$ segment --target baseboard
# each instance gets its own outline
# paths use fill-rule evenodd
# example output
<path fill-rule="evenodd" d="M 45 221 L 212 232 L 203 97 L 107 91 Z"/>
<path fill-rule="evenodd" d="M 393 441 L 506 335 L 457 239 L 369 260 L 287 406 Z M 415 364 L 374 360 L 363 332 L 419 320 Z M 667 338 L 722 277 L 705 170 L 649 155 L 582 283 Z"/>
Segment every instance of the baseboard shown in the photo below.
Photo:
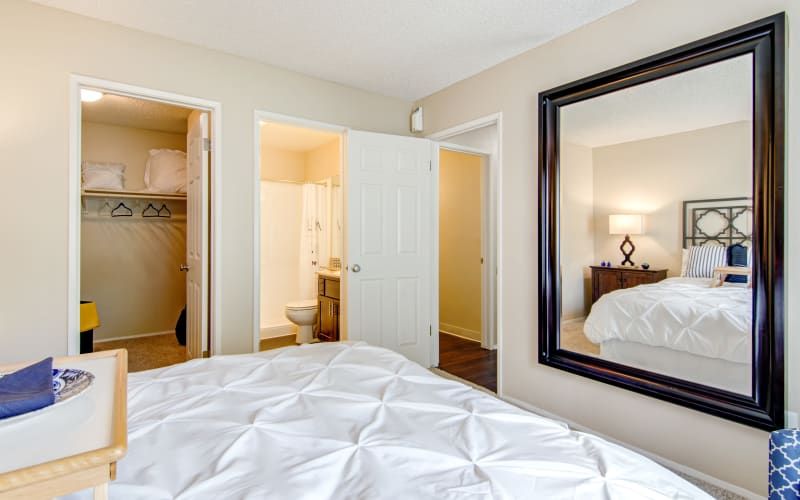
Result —
<path fill-rule="evenodd" d="M 608 441 L 622 446 L 642 455 L 667 468 L 687 475 L 736 494 L 748 499 L 757 500 L 763 500 L 763 496 L 757 494 L 746 489 L 709 475 L 682 464 L 673 461 L 601 433 L 525 402 L 509 396 L 501 396 L 502 400 L 533 413 L 564 423 L 571 429 L 592 434 Z"/>
<path fill-rule="evenodd" d="M 291 323 L 282 324 L 269 326 L 260 328 L 260 339 L 262 340 L 270 338 L 280 337 L 284 336 L 293 335 L 297 332 L 295 330 L 295 326 Z"/>
<path fill-rule="evenodd" d="M 454 336 L 467 340 L 480 343 L 481 341 L 481 332 L 467 329 L 459 327 L 455 325 L 448 324 L 440 322 L 439 325 L 439 331 Z"/>
<path fill-rule="evenodd" d="M 97 339 L 96 337 L 93 342 L 96 343 L 113 342 L 111 341 L 125 340 L 139 338 L 149 337 L 170 334 L 175 335 L 175 330 L 169 330 L 167 331 L 155 332 L 132 335 L 109 338 Z"/>

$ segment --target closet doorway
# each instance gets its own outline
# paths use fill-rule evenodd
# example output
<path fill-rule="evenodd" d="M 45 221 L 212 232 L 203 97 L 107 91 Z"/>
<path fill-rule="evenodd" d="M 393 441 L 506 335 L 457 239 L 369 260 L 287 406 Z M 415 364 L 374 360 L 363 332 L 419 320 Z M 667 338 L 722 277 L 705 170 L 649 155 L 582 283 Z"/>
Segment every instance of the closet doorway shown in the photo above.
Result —
<path fill-rule="evenodd" d="M 303 343 L 338 340 L 343 336 L 341 316 L 342 306 L 341 265 L 344 228 L 342 180 L 343 141 L 341 132 L 311 125 L 264 118 L 258 120 L 257 160 L 259 208 L 257 212 L 257 274 L 260 278 L 256 296 L 259 304 L 254 322 L 257 327 L 255 350 L 262 350 Z"/>
<path fill-rule="evenodd" d="M 502 245 L 500 226 L 502 155 L 502 115 L 498 113 L 471 121 L 434 134 L 429 138 L 441 141 L 439 159 L 439 288 L 440 292 L 438 349 L 440 369 L 502 395 L 502 332 L 500 315 L 502 286 L 499 264 Z"/>
<path fill-rule="evenodd" d="M 75 103 L 72 138 L 71 181 L 75 181 L 77 215 L 71 223 L 70 326 L 69 349 L 70 353 L 117 348 L 129 349 L 129 371 L 156 368 L 211 354 L 219 339 L 212 338 L 209 321 L 214 294 L 209 293 L 212 249 L 210 243 L 212 188 L 212 147 L 215 137 L 210 131 L 217 106 L 212 103 L 190 103 L 179 97 L 76 77 L 73 82 Z"/>

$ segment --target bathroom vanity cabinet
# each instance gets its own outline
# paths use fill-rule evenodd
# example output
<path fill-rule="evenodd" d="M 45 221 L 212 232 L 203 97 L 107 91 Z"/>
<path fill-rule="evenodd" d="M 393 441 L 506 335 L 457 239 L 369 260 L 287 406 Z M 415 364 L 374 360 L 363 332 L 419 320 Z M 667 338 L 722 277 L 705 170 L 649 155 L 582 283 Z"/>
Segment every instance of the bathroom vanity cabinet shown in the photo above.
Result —
<path fill-rule="evenodd" d="M 333 275 L 325 275 L 320 273 L 318 277 L 318 324 L 317 335 L 320 341 L 339 341 L 339 336 L 340 285 L 340 277 Z"/>

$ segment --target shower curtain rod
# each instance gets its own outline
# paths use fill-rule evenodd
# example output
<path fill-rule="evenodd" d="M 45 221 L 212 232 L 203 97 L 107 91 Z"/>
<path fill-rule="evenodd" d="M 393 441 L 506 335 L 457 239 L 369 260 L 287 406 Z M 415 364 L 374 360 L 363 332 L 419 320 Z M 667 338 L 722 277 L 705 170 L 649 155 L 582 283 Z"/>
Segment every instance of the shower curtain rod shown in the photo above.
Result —
<path fill-rule="evenodd" d="M 308 184 L 325 185 L 328 183 L 324 180 L 316 181 L 300 181 L 281 179 L 262 178 L 261 181 L 273 182 L 286 183 L 303 185 Z"/>

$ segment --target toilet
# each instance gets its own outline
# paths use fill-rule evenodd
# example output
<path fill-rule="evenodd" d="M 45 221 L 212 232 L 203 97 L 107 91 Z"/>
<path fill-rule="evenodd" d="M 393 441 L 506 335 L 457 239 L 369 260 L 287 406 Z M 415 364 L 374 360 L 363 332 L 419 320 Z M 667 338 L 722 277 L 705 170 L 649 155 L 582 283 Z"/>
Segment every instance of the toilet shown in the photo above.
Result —
<path fill-rule="evenodd" d="M 296 342 L 299 344 L 313 342 L 313 326 L 316 322 L 317 318 L 317 299 L 307 299 L 288 303 L 285 308 L 285 315 L 293 324 L 297 325 L 298 329 L 296 336 Z"/>

